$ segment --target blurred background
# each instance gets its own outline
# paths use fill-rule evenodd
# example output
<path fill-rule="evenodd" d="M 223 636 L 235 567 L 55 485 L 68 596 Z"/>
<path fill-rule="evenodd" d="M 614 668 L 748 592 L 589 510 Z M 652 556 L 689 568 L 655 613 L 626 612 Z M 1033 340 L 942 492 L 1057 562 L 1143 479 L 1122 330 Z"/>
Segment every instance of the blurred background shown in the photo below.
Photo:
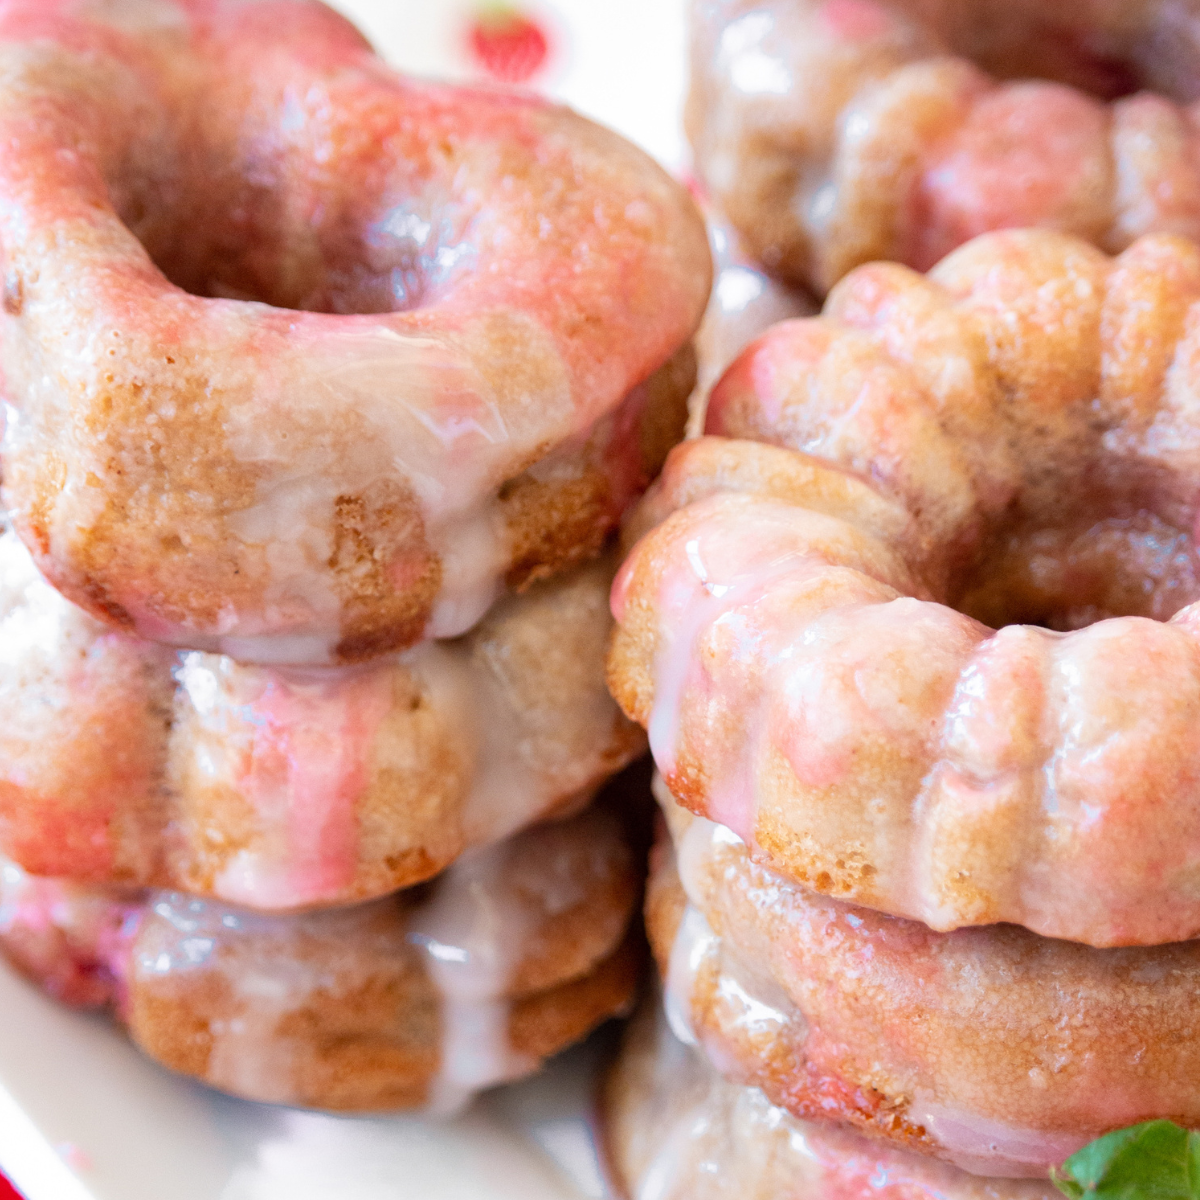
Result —
<path fill-rule="evenodd" d="M 682 170 L 686 159 L 679 117 L 685 77 L 684 0 L 533 0 L 513 4 L 472 0 L 327 0 L 358 24 L 387 58 L 405 71 L 461 81 L 507 81 L 545 92 L 635 140 L 673 170 Z"/>

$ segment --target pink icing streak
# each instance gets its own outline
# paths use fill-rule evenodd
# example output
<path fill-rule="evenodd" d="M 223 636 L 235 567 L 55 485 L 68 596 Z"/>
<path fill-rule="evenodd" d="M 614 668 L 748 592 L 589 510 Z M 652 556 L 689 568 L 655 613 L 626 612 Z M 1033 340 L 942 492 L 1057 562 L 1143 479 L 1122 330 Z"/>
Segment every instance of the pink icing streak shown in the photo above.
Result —
<path fill-rule="evenodd" d="M 385 672 L 364 671 L 338 675 L 334 681 L 273 677 L 258 698 L 245 708 L 245 719 L 256 726 L 251 750 L 236 784 L 261 813 L 282 817 L 286 830 L 285 844 L 276 860 L 250 869 L 240 888 L 230 879 L 221 890 L 228 898 L 250 900 L 267 907 L 309 903 L 334 897 L 352 882 L 357 864 L 358 829 L 356 803 L 368 785 L 372 744 L 392 703 L 391 680 Z"/>
<path fill-rule="evenodd" d="M 703 633 L 733 610 L 760 601 L 777 580 L 803 566 L 803 553 L 763 554 L 762 569 L 723 569 L 728 560 L 717 547 L 709 548 L 702 538 L 688 540 L 684 557 L 675 561 L 663 580 L 661 598 L 664 605 L 680 616 L 671 623 L 655 662 L 655 695 L 648 731 L 652 754 L 668 785 L 677 772 L 682 707 L 702 695 L 715 700 L 711 679 L 696 646 Z M 736 832 L 746 842 L 754 840 L 755 796 L 751 770 L 721 771 L 719 784 L 711 789 L 709 816 Z"/>
<path fill-rule="evenodd" d="M 0 860 L 0 943 L 16 965 L 58 999 L 73 1006 L 88 1007 L 122 1003 L 129 951 L 138 912 L 137 894 L 101 891 L 59 880 L 31 876 L 9 861 Z"/>
<path fill-rule="evenodd" d="M 770 631 L 797 632 L 787 615 L 793 607 L 811 610 L 811 596 L 832 588 L 832 600 L 817 600 L 818 607 L 880 591 L 882 599 L 894 593 L 859 572 L 867 571 L 888 579 L 897 569 L 889 554 L 843 521 L 761 499 L 724 494 L 690 506 L 670 528 L 671 550 L 649 552 L 662 563 L 656 598 L 661 633 L 654 666 L 655 689 L 648 729 L 654 759 L 676 796 L 689 793 L 680 759 L 681 727 L 725 730 L 723 736 L 709 736 L 703 748 L 707 815 L 753 844 L 759 759 L 766 741 L 770 714 L 760 677 L 776 656 L 785 661 L 790 653 L 788 638 Z M 624 610 L 628 576 L 622 576 L 617 610 Z M 754 524 L 754 537 L 745 537 L 746 520 Z"/>
<path fill-rule="evenodd" d="M 924 173 L 918 203 L 926 218 L 922 223 L 923 244 L 915 251 L 914 265 L 924 271 L 956 247 L 982 233 L 998 229 L 1060 224 L 1071 229 L 1085 205 L 1106 185 L 1109 158 L 1108 115 L 1104 105 L 1074 89 L 1057 84 L 1033 81 L 999 87 L 987 92 L 972 105 L 964 123 L 931 154 Z"/>
<path fill-rule="evenodd" d="M 882 37 L 887 33 L 892 23 L 890 14 L 879 5 L 868 0 L 829 0 L 821 10 L 822 19 L 836 35 L 852 41 L 868 41 Z"/>

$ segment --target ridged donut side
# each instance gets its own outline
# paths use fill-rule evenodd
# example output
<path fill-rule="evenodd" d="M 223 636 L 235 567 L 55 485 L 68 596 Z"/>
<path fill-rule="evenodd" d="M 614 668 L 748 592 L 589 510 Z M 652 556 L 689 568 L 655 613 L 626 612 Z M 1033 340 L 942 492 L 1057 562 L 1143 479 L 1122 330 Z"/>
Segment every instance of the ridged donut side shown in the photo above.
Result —
<path fill-rule="evenodd" d="M 1196 728 L 1200 728 L 1200 661 L 1194 628 L 1200 577 L 1192 534 L 1200 469 L 1192 394 L 1199 251 L 1183 238 L 1146 237 L 1112 262 L 1082 242 L 1048 232 L 994 234 L 966 245 L 925 279 L 902 267 L 873 265 L 852 273 L 832 294 L 823 318 L 779 325 L 742 356 L 713 392 L 707 427 L 722 436 L 679 448 L 633 526 L 645 531 L 613 588 L 618 627 L 609 661 L 610 685 L 625 711 L 649 728 L 657 763 L 681 803 L 734 829 L 766 864 L 809 887 L 944 929 L 1001 921 L 1098 946 L 1184 941 L 1200 931 L 1194 884 L 1200 861 Z"/>
<path fill-rule="evenodd" d="M 668 1010 L 680 1013 L 718 1070 L 734 1081 L 762 1087 L 771 1099 L 801 1118 L 839 1122 L 983 1175 L 1040 1176 L 1097 1135 L 1143 1120 L 1164 1117 L 1194 1124 L 1199 1100 L 1192 1063 L 1200 1052 L 1191 999 L 1199 963 L 1195 944 L 1101 950 L 1045 938 L 1005 925 L 945 933 L 819 896 L 758 865 L 730 832 L 676 810 L 670 815 L 678 856 L 678 875 L 668 855 L 657 869 L 649 910 L 652 940 L 668 986 Z M 672 919 L 670 909 L 686 895 L 692 916 Z"/>

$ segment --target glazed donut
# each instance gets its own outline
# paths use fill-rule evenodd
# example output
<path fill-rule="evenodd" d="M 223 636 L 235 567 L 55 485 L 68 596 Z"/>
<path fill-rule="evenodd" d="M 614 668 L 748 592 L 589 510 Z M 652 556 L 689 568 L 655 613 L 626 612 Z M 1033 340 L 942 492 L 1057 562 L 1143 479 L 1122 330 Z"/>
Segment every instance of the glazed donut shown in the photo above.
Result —
<path fill-rule="evenodd" d="M 679 447 L 635 525 L 665 519 L 636 546 L 613 587 L 618 630 L 609 662 L 610 685 L 625 711 L 648 728 L 656 761 L 680 803 L 735 830 L 762 863 L 809 888 L 944 930 L 1005 920 L 1049 936 L 1104 946 L 1182 941 L 1200 934 L 1200 788 L 1194 748 L 1200 715 L 1200 578 L 1194 531 L 1200 496 L 1200 432 L 1194 398 L 1200 374 L 1200 249 L 1179 237 L 1145 237 L 1113 261 L 1079 240 L 1040 230 L 986 235 L 955 252 L 926 277 L 888 263 L 857 269 L 832 292 L 821 318 L 780 324 L 748 349 L 714 389 L 707 415 L 708 439 Z"/>
<path fill-rule="evenodd" d="M 627 1006 L 636 984 L 640 956 L 626 932 L 640 892 L 634 861 L 617 818 L 602 808 L 568 821 L 544 825 L 459 861 L 430 886 L 364 905 L 292 916 L 259 916 L 179 893 L 116 891 L 29 877 L 11 864 L 2 873 L 0 945 L 15 965 L 59 997 L 75 1003 L 113 1005 L 142 1050 L 170 1068 L 245 1098 L 338 1110 L 376 1110 L 427 1106 L 443 1112 L 458 1109 L 475 1090 L 531 1072 L 540 1061 Z"/>
<path fill-rule="evenodd" d="M 662 851 L 647 906 L 651 942 L 667 983 L 667 1005 L 676 1027 L 699 1042 L 721 1073 L 739 1083 L 760 1086 L 770 1100 L 804 1119 L 838 1122 L 981 1175 L 1039 1178 L 1097 1136 L 1145 1120 L 1167 1116 L 1190 1128 L 1200 1123 L 1200 1033 L 1195 1018 L 1195 994 L 1200 982 L 1200 943 L 1104 950 L 1043 938 L 1019 927 L 1003 925 L 945 933 L 820 896 L 755 864 L 732 831 L 674 808 L 679 868 Z"/>
<path fill-rule="evenodd" d="M 703 312 L 711 271 L 702 221 L 684 189 L 618 136 L 534 97 L 406 80 L 387 69 L 350 25 L 314 0 L 123 0 L 101 7 L 83 0 L 2 0 L 0 13 L 0 247 L 4 502 L 43 572 L 78 605 L 140 637 L 255 662 L 306 664 L 359 660 L 470 629 L 506 582 L 520 584 L 595 553 L 682 427 L 691 373 L 686 345 Z"/>
<path fill-rule="evenodd" d="M 1200 36 L 1200 5 L 1194 0 L 1092 0 L 1050 5 L 1032 0 L 693 0 L 692 80 L 687 122 L 701 178 L 759 258 L 781 275 L 824 293 L 853 267 L 875 259 L 899 261 L 923 270 L 973 236 L 1001 228 L 1042 227 L 1075 234 L 1115 253 L 1145 233 L 1166 232 L 1200 237 Z"/>
<path fill-rule="evenodd" d="M 35 874 L 175 888 L 266 911 L 365 900 L 429 878 L 469 847 L 493 842 L 539 819 L 584 803 L 603 781 L 644 749 L 644 735 L 621 715 L 604 686 L 604 659 L 611 622 L 605 602 L 612 569 L 603 559 L 501 601 L 467 636 L 451 642 L 425 642 L 399 655 L 356 667 L 292 668 L 247 666 L 204 652 L 174 652 L 114 630 L 70 603 L 45 582 L 15 536 L 0 536 L 0 849 Z"/>
<path fill-rule="evenodd" d="M 825 1124 L 802 1121 L 770 1103 L 759 1089 L 733 1084 L 721 1077 L 703 1057 L 674 1038 L 658 1004 L 644 1003 L 626 1033 L 621 1054 L 605 1082 L 603 1113 L 608 1162 L 628 1200 L 1058 1200 L 1061 1194 L 1046 1182 L 977 1177 L 943 1163 Z"/>

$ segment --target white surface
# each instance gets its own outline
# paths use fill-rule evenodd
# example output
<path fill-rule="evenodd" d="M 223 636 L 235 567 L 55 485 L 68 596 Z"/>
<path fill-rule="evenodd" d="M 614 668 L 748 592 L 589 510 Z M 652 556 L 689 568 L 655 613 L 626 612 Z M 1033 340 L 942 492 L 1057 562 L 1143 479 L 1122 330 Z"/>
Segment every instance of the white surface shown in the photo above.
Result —
<path fill-rule="evenodd" d="M 6 968 L 0 970 L 0 1163 L 31 1200 L 590 1200 L 604 1196 L 588 1126 L 595 1046 L 582 1047 L 559 1059 L 537 1079 L 484 1096 L 463 1116 L 443 1123 L 413 1117 L 361 1118 L 334 1117 L 229 1099 L 167 1072 L 141 1056 L 109 1020 L 62 1010 Z"/>
<path fill-rule="evenodd" d="M 685 0 L 514 0 L 517 6 L 539 18 L 552 35 L 552 51 L 546 72 L 533 82 L 544 91 L 638 142 L 672 169 L 678 169 L 687 161 L 680 117 L 685 86 Z M 326 0 L 356 22 L 385 56 L 407 72 L 456 79 L 472 79 L 472 68 L 464 47 L 464 32 L 479 0 Z"/>
<path fill-rule="evenodd" d="M 408 1118 L 368 1119 L 336 1118 L 233 1101 L 169 1074 L 141 1057 L 108 1020 L 64 1011 L 0 966 L 0 1164 L 31 1200 L 590 1200 L 604 1195 L 586 1122 L 593 1050 L 574 1051 L 534 1081 L 487 1096 L 465 1116 L 445 1125 Z M 639 142 L 668 166 L 678 169 L 686 159 L 678 120 L 684 81 L 683 0 L 533 0 L 527 5 L 554 33 L 554 50 L 541 84 L 548 92 Z M 466 0 L 334 0 L 393 62 L 412 72 L 462 79 L 472 77 L 462 35 L 474 4 Z"/>

